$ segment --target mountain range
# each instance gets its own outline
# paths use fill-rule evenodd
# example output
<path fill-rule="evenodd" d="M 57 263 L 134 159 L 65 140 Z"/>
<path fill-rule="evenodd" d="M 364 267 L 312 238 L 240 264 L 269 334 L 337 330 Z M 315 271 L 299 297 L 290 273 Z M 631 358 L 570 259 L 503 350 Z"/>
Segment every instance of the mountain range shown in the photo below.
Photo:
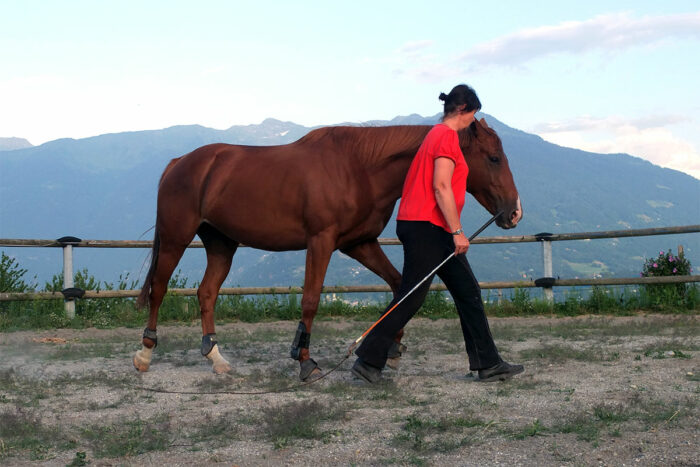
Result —
<path fill-rule="evenodd" d="M 151 239 L 158 179 L 169 160 L 203 145 L 216 142 L 255 145 L 274 145 L 292 143 L 314 128 L 268 118 L 259 124 L 235 126 L 223 131 L 196 125 L 171 127 L 167 129 L 109 134 L 83 139 L 59 139 L 35 147 L 20 139 L 0 138 L 0 238 L 55 239 L 69 234 L 84 239 Z M 501 137 L 523 203 L 524 218 L 515 230 L 503 231 L 492 225 L 482 235 L 527 235 L 543 232 L 559 233 L 700 224 L 700 181 L 682 172 L 659 167 L 628 154 L 598 154 L 560 146 L 506 125 L 490 115 L 481 114 Z M 695 234 L 553 243 L 554 276 L 567 277 L 613 276 L 626 277 L 638 275 L 646 258 L 683 244 L 687 256 L 695 266 L 700 264 L 700 236 Z M 303 282 L 304 252 L 272 253 L 246 248 L 238 250 L 226 286 L 299 285 Z M 523 244 L 477 245 L 468 253 L 479 280 L 513 280 L 542 276 L 541 245 L 529 243 Z M 147 250 L 79 249 L 75 251 L 75 269 L 86 268 L 99 279 L 111 282 L 127 272 L 132 279 L 146 274 Z M 61 270 L 61 249 L 21 248 L 1 248 L 19 262 L 40 285 Z M 349 258 L 335 252 L 326 280 L 327 285 L 381 283 L 380 279 Z M 192 281 L 200 281 L 205 265 L 203 249 L 188 251 L 178 268 Z M 462 218 L 466 231 L 473 231 L 490 216 L 472 197 L 468 197 Z M 440 116 L 409 115 L 386 121 L 368 121 L 361 125 L 435 124 Z M 390 259 L 400 269 L 402 255 L 399 247 L 385 247 Z M 393 217 L 382 236 L 395 238 Z"/>
<path fill-rule="evenodd" d="M 28 148 L 33 146 L 30 142 L 25 139 L 21 138 L 13 137 L 0 137 L 0 151 L 8 151 L 12 150 Z"/>

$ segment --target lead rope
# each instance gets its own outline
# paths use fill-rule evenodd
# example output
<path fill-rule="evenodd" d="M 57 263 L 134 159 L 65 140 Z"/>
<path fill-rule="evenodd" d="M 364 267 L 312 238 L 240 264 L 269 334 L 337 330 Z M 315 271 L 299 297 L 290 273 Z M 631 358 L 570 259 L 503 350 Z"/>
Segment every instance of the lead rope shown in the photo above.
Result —
<path fill-rule="evenodd" d="M 168 394 L 199 395 L 199 394 L 214 395 L 218 394 L 235 395 L 259 395 L 279 393 L 295 390 L 318 382 L 337 370 L 352 354 L 354 350 L 365 337 L 384 319 L 393 311 L 410 295 L 427 280 L 449 260 L 456 254 L 453 252 L 430 272 L 405 295 L 388 310 L 371 326 L 358 338 L 351 344 L 343 358 L 330 370 L 311 380 L 275 389 L 260 391 L 179 391 L 140 386 L 135 388 L 145 391 Z M 503 211 L 499 211 L 489 220 L 468 238 L 470 242 L 500 216 Z"/>

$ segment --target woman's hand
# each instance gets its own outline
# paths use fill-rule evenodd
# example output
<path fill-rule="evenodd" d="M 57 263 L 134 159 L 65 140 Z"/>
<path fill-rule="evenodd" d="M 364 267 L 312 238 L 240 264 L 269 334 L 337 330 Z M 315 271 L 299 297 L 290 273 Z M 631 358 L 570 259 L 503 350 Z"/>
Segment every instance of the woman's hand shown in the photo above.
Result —
<path fill-rule="evenodd" d="M 455 251 L 455 255 L 466 254 L 468 249 L 470 245 L 469 241 L 463 233 L 458 234 L 460 235 L 454 235 Z"/>

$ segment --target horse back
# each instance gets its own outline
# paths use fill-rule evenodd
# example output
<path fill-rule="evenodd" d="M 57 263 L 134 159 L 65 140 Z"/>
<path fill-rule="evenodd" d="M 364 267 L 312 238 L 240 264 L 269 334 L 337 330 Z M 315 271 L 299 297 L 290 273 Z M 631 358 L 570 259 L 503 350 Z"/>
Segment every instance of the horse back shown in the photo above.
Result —
<path fill-rule="evenodd" d="M 221 144 L 204 146 L 170 163 L 163 174 L 159 191 L 159 211 L 176 208 L 193 212 L 203 222 L 208 222 L 229 237 L 245 244 L 263 249 L 280 251 L 306 248 L 308 238 L 328 229 L 336 229 L 340 238 L 361 235 L 378 235 L 385 223 L 382 218 L 373 215 L 373 195 L 366 170 L 353 154 L 344 152 L 330 141 L 325 144 L 293 144 L 281 146 L 248 146 Z M 374 225 L 370 230 L 362 225 L 367 223 Z"/>

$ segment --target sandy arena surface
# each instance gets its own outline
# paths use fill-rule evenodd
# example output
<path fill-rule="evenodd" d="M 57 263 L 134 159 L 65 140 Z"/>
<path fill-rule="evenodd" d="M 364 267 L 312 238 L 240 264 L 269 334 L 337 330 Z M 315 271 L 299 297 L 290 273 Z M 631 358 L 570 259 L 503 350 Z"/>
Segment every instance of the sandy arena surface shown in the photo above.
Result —
<path fill-rule="evenodd" d="M 141 329 L 92 329 L 2 333 L 0 344 L 0 465 L 163 465 L 441 465 L 700 465 L 698 379 L 699 317 L 643 315 L 633 317 L 529 318 L 491 319 L 494 336 L 505 359 L 526 365 L 525 373 L 508 382 L 478 383 L 469 376 L 458 320 L 415 319 L 408 325 L 404 342 L 408 347 L 398 371 L 386 370 L 384 382 L 371 387 L 354 379 L 349 371 L 353 358 L 323 380 L 296 390 L 266 394 L 170 394 L 143 390 L 149 388 L 186 392 L 266 391 L 298 383 L 298 364 L 287 357 L 296 322 L 232 323 L 217 327 L 222 352 L 234 366 L 232 374 L 216 376 L 199 352 L 200 324 L 158 327 L 159 343 L 149 372 L 138 374 L 130 361 L 140 342 Z M 342 358 L 349 344 L 372 323 L 361 321 L 318 321 L 313 329 L 311 352 L 323 369 L 332 369 Z"/>

